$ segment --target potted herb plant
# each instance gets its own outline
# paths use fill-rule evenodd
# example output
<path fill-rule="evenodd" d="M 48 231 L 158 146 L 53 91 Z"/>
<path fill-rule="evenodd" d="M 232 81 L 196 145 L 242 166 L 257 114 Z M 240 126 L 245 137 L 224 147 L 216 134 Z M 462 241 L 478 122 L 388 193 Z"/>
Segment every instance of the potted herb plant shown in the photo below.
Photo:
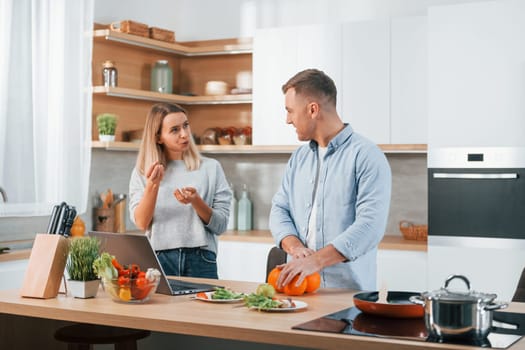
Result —
<path fill-rule="evenodd" d="M 96 120 L 99 133 L 99 140 L 109 142 L 115 140 L 115 133 L 117 122 L 117 117 L 115 114 L 107 113 L 104 113 L 97 115 Z"/>
<path fill-rule="evenodd" d="M 99 288 L 100 281 L 93 269 L 93 263 L 99 256 L 99 251 L 100 241 L 95 237 L 74 237 L 70 243 L 69 254 L 66 266 L 68 277 L 67 285 L 73 296 L 79 298 L 88 298 L 95 297 Z"/>

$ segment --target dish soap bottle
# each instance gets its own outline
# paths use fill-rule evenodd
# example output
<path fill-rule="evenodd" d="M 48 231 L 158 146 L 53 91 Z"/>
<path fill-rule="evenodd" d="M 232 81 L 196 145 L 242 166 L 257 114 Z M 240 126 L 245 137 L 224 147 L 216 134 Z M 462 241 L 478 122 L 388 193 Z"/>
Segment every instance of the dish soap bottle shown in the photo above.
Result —
<path fill-rule="evenodd" d="M 243 231 L 252 230 L 252 204 L 248 196 L 247 187 L 244 183 L 242 193 L 240 198 L 238 202 L 238 211 L 237 215 L 239 220 L 237 221 L 238 225 L 237 229 Z"/>
<path fill-rule="evenodd" d="M 232 194 L 232 198 L 230 208 L 229 219 L 228 221 L 227 230 L 236 230 L 237 226 L 237 198 L 236 200 L 233 184 L 230 184 L 230 189 Z"/>

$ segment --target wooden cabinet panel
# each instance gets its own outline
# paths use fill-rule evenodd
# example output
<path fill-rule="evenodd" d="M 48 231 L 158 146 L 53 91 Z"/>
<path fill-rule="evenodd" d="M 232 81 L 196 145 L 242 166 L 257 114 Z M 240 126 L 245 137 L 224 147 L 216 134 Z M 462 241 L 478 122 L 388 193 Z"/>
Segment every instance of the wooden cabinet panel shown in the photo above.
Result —
<path fill-rule="evenodd" d="M 204 95 L 206 82 L 211 81 L 223 81 L 227 83 L 230 90 L 236 87 L 236 78 L 238 73 L 242 71 L 252 71 L 252 61 L 251 54 L 244 54 L 242 55 L 225 55 L 197 57 L 184 57 L 180 59 L 180 69 L 179 73 L 180 81 L 180 88 L 179 93 L 184 93 L 189 92 L 198 95 Z"/>
<path fill-rule="evenodd" d="M 106 30 L 96 30 L 95 35 L 92 66 L 93 70 L 93 123 L 92 140 L 98 140 L 98 131 L 96 125 L 96 115 L 106 112 L 119 115 L 116 133 L 116 142 L 128 141 L 126 132 L 143 128 L 148 111 L 154 103 L 163 101 L 181 104 L 188 110 L 193 133 L 200 136 L 205 129 L 211 127 L 226 127 L 233 126 L 237 128 L 252 126 L 251 113 L 251 95 L 230 95 L 230 90 L 238 85 L 236 79 L 239 72 L 252 71 L 251 43 L 242 43 L 234 39 L 199 42 L 192 42 L 185 45 L 179 43 L 173 44 Z M 173 94 L 162 94 L 150 91 L 151 71 L 156 60 L 167 60 L 173 72 Z M 116 88 L 104 88 L 102 78 L 102 63 L 106 60 L 113 61 L 118 71 L 118 83 Z M 205 96 L 206 82 L 213 80 L 225 81 L 228 85 L 227 96 Z M 135 147 L 123 147 L 130 150 Z"/>
<path fill-rule="evenodd" d="M 180 80 L 180 58 L 171 54 L 145 49 L 138 47 L 116 43 L 112 41 L 98 41 L 94 41 L 92 66 L 93 70 L 93 85 L 98 86 L 103 85 L 102 74 L 102 64 L 105 60 L 109 60 L 113 61 L 118 72 L 118 85 L 116 86 L 148 91 L 150 90 L 151 72 L 152 68 L 157 60 L 167 60 L 173 72 L 174 92 L 180 92 L 179 82 Z"/>

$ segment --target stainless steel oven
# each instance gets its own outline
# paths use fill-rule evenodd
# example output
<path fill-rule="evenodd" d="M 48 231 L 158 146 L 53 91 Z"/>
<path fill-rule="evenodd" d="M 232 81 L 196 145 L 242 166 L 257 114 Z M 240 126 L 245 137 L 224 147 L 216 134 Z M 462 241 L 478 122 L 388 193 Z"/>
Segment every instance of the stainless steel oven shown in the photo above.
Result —
<path fill-rule="evenodd" d="M 477 289 L 495 293 L 504 300 L 510 300 L 522 270 L 525 266 L 525 148 L 495 147 L 483 147 L 477 148 L 460 147 L 456 148 L 438 148 L 430 149 L 428 155 L 428 214 L 429 220 L 428 255 L 428 289 L 440 288 L 439 280 L 445 278 L 450 274 L 457 273 L 469 276 L 473 286 Z"/>
<path fill-rule="evenodd" d="M 525 148 L 497 148 L 441 148 L 433 151 L 429 154 L 428 165 L 428 189 L 429 235 L 446 236 L 482 237 L 525 239 Z"/>

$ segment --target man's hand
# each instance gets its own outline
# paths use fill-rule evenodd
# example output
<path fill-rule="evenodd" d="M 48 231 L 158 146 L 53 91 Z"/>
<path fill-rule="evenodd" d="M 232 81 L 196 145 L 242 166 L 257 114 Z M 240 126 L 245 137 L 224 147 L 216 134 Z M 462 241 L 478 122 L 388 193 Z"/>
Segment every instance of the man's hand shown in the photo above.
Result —
<path fill-rule="evenodd" d="M 294 259 L 286 264 L 280 265 L 278 266 L 282 269 L 278 279 L 277 284 L 279 288 L 284 288 L 284 286 L 291 282 L 296 275 L 300 275 L 295 285 L 300 285 L 305 278 L 310 275 L 321 270 L 323 267 L 319 258 L 315 255 L 310 255 L 300 258 Z"/>
<path fill-rule="evenodd" d="M 300 275 L 295 285 L 299 286 L 306 277 L 316 272 L 319 272 L 326 267 L 334 265 L 347 260 L 342 254 L 338 252 L 332 244 L 329 244 L 316 252 L 311 253 L 309 255 L 294 259 L 286 264 L 279 265 L 279 268 L 282 268 L 277 284 L 281 288 L 290 283 L 295 276 Z M 289 239 L 288 244 L 294 240 Z M 290 252 L 294 252 L 291 249 Z"/>
<path fill-rule="evenodd" d="M 298 246 L 290 249 L 290 255 L 295 259 L 305 258 L 306 257 L 311 255 L 315 253 L 316 252 L 312 249 L 302 246 Z"/>

